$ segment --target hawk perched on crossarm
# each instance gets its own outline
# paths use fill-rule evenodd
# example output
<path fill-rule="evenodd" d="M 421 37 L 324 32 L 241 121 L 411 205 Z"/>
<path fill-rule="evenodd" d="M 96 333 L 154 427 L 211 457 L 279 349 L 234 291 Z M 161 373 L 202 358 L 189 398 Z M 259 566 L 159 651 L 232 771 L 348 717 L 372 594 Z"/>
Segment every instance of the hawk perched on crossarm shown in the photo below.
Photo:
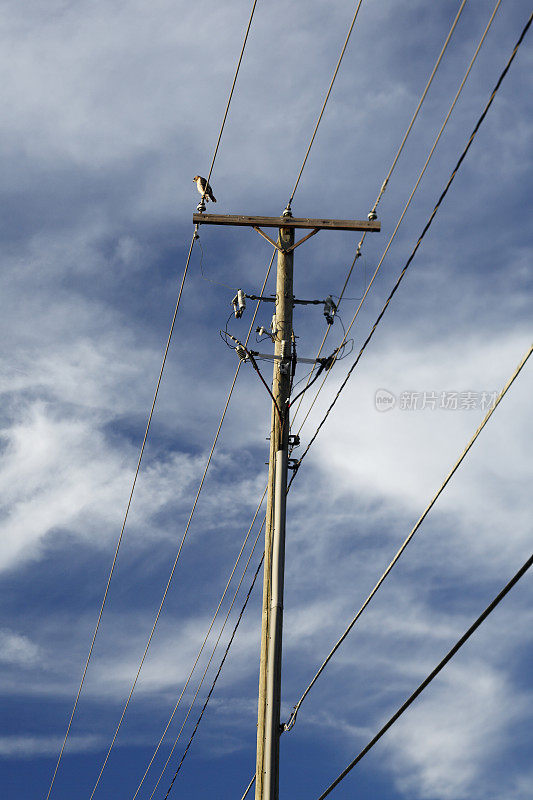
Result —
<path fill-rule="evenodd" d="M 193 178 L 193 182 L 196 182 L 197 187 L 198 191 L 203 198 L 205 197 L 206 201 L 211 200 L 212 202 L 216 202 L 216 199 L 213 194 L 210 184 L 207 183 L 206 179 L 198 175 Z"/>

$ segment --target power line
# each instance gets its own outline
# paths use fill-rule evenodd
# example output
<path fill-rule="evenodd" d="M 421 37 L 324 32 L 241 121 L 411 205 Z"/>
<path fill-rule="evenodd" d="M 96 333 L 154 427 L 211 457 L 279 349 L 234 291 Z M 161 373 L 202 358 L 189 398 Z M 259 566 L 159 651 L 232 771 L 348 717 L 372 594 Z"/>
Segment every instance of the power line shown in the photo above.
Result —
<path fill-rule="evenodd" d="M 217 155 L 222 135 L 225 125 L 238 75 L 246 46 L 255 10 L 257 4 L 257 0 L 254 0 L 251 11 L 244 39 L 234 76 L 224 115 L 218 137 L 211 164 L 206 181 L 206 185 L 208 185 Z"/>
<path fill-rule="evenodd" d="M 531 24 L 533 13 L 525 26 L 515 46 L 509 59 L 496 84 L 485 107 L 474 128 L 465 147 L 454 168 L 437 202 L 408 259 L 365 341 L 329 407 L 317 428 L 298 463 L 300 464 L 308 452 L 347 383 L 353 371 L 359 362 L 376 329 L 384 315 L 406 272 L 413 260 L 421 243 L 430 227 L 463 161 L 466 156 L 477 133 L 501 85 Z M 348 329 L 352 327 L 353 320 Z"/>
<path fill-rule="evenodd" d="M 254 773 L 243 795 L 242 796 L 241 800 L 246 800 L 247 795 L 248 797 L 249 792 L 253 785 L 255 781 L 255 773 Z"/>
<path fill-rule="evenodd" d="M 179 772 L 189 750 L 209 701 L 224 664 L 235 635 L 240 623 L 248 602 L 264 559 L 264 553 L 263 553 L 255 573 L 253 579 L 235 626 L 216 674 L 194 729 L 166 794 L 164 800 L 167 800 Z"/>
<path fill-rule="evenodd" d="M 63 755 L 83 686 L 107 599 L 110 585 L 115 568 L 138 476 L 151 423 L 168 354 L 182 295 L 196 236 L 193 235 L 189 249 L 167 340 L 162 362 L 148 418 L 131 489 L 119 536 L 117 542 L 100 609 L 83 672 L 65 735 L 45 800 L 49 800 L 56 777 Z"/>
<path fill-rule="evenodd" d="M 171 759 L 185 725 L 191 712 L 215 653 L 228 620 L 244 578 L 258 541 L 263 531 L 265 522 L 264 519 L 257 535 L 235 592 L 218 637 L 210 657 L 191 703 L 163 768 L 151 794 L 149 800 L 153 798 L 161 780 Z M 233 638 L 227 646 L 226 653 L 226 657 L 229 652 Z M 196 725 L 195 732 L 199 725 L 200 719 Z M 219 673 L 223 667 L 220 666 Z M 212 690 L 215 688 L 213 684 Z M 256 582 L 254 577 L 253 582 Z"/>
<path fill-rule="evenodd" d="M 203 651 L 233 577 L 242 554 L 247 543 L 266 494 L 266 486 L 243 542 L 217 607 L 196 658 L 166 726 L 160 738 L 156 748 L 132 799 L 135 800 L 140 790 L 170 726 L 187 688 Z M 221 628 L 206 669 L 207 671 L 219 642 L 247 569 L 261 531 L 262 525 L 254 543 L 231 602 L 226 616 Z M 197 691 L 198 692 L 206 675 L 205 671 Z M 185 723 L 190 710 L 183 724 Z M 177 743 L 177 739 L 172 751 Z"/>
<path fill-rule="evenodd" d="M 412 129 L 450 41 L 466 1 L 464 0 L 458 11 L 443 45 L 406 131 L 387 174 L 383 182 L 371 212 L 374 215 Z M 458 93 L 448 114 L 413 192 L 403 213 L 405 213 L 427 166 L 442 132 L 454 107 L 457 98 L 462 90 L 464 84 L 494 17 L 501 0 L 498 1 L 495 8 Z M 354 258 L 349 268 L 339 299 L 338 306 L 342 300 L 357 260 L 361 255 L 361 249 L 366 237 L 366 230 L 357 246 Z M 317 358 L 319 358 L 331 328 L 328 327 L 318 351 Z M 359 307 L 363 304 L 371 285 L 378 270 L 377 269 L 362 298 Z M 298 431 L 299 434 L 309 414 L 310 408 Z M 301 400 L 294 414 L 295 419 L 301 406 Z M 322 387 L 322 383 L 311 406 L 313 406 Z M 399 223 L 388 245 L 392 242 L 400 223 Z M 349 333 L 353 320 L 350 327 L 346 333 Z M 323 382 L 324 383 L 327 376 L 325 376 Z"/>
<path fill-rule="evenodd" d="M 525 355 L 485 416 L 483 420 L 471 438 L 460 456 L 404 541 L 394 557 L 387 567 L 366 599 L 315 674 L 313 678 L 294 707 L 288 722 L 284 726 L 285 731 L 291 730 L 295 723 L 298 712 L 306 697 L 332 658 L 346 638 L 385 580 L 399 559 L 461 464 L 494 412 L 530 357 L 533 350 L 533 344 Z"/>
<path fill-rule="evenodd" d="M 463 635 L 449 651 L 446 655 L 403 704 L 363 749 L 333 782 L 320 796 L 317 800 L 324 800 L 371 749 L 399 718 L 432 681 L 453 657 L 508 593 L 524 575 L 533 563 L 533 554 L 524 564 Z"/>
<path fill-rule="evenodd" d="M 432 150 L 430 154 L 430 158 L 435 147 L 449 117 L 457 99 L 467 78 L 474 61 L 477 56 L 477 55 L 486 35 L 491 24 L 495 14 L 498 8 L 500 3 L 498 2 L 496 5 L 488 24 L 476 51 L 469 67 L 454 101 L 453 100 L 452 106 L 447 116 L 439 134 L 436 141 L 435 145 Z M 520 44 L 531 21 L 531 19 L 519 40 L 519 41 L 516 46 L 514 51 L 508 64 L 496 86 L 494 91 L 484 112 L 473 133 L 465 151 L 462 156 L 456 168 L 452 174 L 452 177 L 450 181 L 453 180 L 454 174 L 457 170 L 469 147 L 474 136 L 486 113 L 491 103 L 494 96 L 494 95 L 498 89 L 501 82 L 506 72 L 509 67 L 511 62 L 513 59 L 517 49 Z M 245 791 L 243 796 L 243 800 L 248 795 L 249 791 L 253 784 L 255 779 L 255 775 L 254 777 L 253 775 Z M 413 256 L 417 249 L 424 234 L 427 229 L 428 225 L 424 231 L 420 239 L 415 248 L 415 250 L 412 255 Z M 442 200 L 444 195 L 449 187 L 449 184 L 446 188 L 437 205 L 438 208 L 438 206 Z M 377 200 L 376 203 L 376 206 L 380 198 L 383 193 L 384 189 L 384 187 L 383 186 Z M 437 211 L 435 209 L 434 212 L 431 218 L 430 219 L 430 224 L 434 215 Z M 427 166 L 429 159 L 424 168 L 424 171 Z M 405 139 L 402 145 L 402 147 L 405 142 Z M 306 451 L 307 452 L 309 448 L 310 444 Z M 466 455 L 466 450 L 463 456 Z M 529 352 L 528 356 L 528 358 L 530 354 Z M 485 420 L 485 424 L 486 422 L 488 420 Z M 397 158 L 394 160 L 397 161 Z M 354 262 L 355 264 L 355 260 L 354 258 Z M 353 265 L 352 263 L 352 267 L 353 269 Z M 503 396 L 503 392 L 502 394 L 501 396 Z M 499 398 L 501 401 L 501 397 Z M 353 325 L 353 320 L 352 323 Z M 301 463 L 301 458 L 300 461 Z M 289 487 L 290 489 L 290 484 Z"/>
<path fill-rule="evenodd" d="M 173 745 L 155 786 L 149 800 L 152 800 L 167 767 L 171 759 L 185 725 L 191 712 L 215 653 L 228 620 L 258 541 L 263 531 L 265 522 L 263 521 L 255 540 L 251 551 L 227 613 L 218 637 L 195 694 L 191 702 L 184 720 L 176 737 Z M 197 722 L 192 736 L 188 744 L 180 765 L 182 763 L 195 735 L 214 688 L 219 675 L 222 669 L 223 663 L 229 652 L 237 628 L 235 628 L 226 649 L 223 661 L 219 667 L 215 680 L 208 695 L 201 715 Z M 249 597 L 255 583 L 255 574 L 247 597 Z M 247 600 L 246 600 L 240 616 L 242 616 L 246 607 Z M 263 555 L 257 569 L 260 568 L 264 554 Z"/>
<path fill-rule="evenodd" d="M 169 577 L 143 654 L 129 694 L 99 774 L 89 799 L 92 800 L 116 740 L 140 675 L 147 654 L 174 575 L 197 505 L 220 433 L 234 389 L 241 363 L 239 361 L 218 427 L 197 492 Z M 248 333 L 246 342 L 251 335 L 260 304 L 258 300 Z M 274 257 L 275 250 L 269 264 L 261 292 L 265 289 Z"/>
<path fill-rule="evenodd" d="M 328 90 L 321 110 L 308 147 L 302 164 L 295 184 L 287 204 L 287 208 L 290 208 L 310 152 L 330 95 L 346 49 L 363 0 L 359 0 L 343 47 L 339 58 Z"/>
<path fill-rule="evenodd" d="M 329 662 L 370 602 L 400 557 L 441 494 L 457 470 L 490 418 L 533 352 L 533 346 L 531 346 L 498 396 L 452 469 L 441 486 L 428 505 L 410 533 L 403 543 L 390 563 L 362 605 L 317 671 L 315 675 L 292 710 L 289 720 L 283 725 L 282 733 L 292 730 L 294 726 L 298 712 L 306 697 L 322 673 Z M 255 772 L 241 799 L 244 800 L 255 780 Z"/>
<path fill-rule="evenodd" d="M 180 287 L 161 368 L 144 436 L 129 498 L 123 522 L 115 551 L 98 618 L 80 683 L 65 735 L 51 781 L 46 798 L 49 799 L 62 758 L 65 747 L 84 683 L 107 598 L 110 584 L 114 571 L 139 471 L 163 373 L 169 348 L 191 256 L 196 236 L 193 234 Z M 214 153 L 207 180 L 208 184 L 213 169 L 232 98 L 237 78 L 244 53 L 257 1 L 254 0 L 243 44 L 236 69 Z M 91 799 L 101 776 L 101 772 L 91 795 Z"/>
<path fill-rule="evenodd" d="M 391 236 L 368 284 L 345 334 L 344 340 L 349 333 L 357 317 L 374 281 L 393 242 L 427 168 L 451 115 L 481 48 L 501 2 L 498 0 L 459 87 L 420 173 Z M 298 430 L 299 435 L 313 408 L 331 370 L 327 371 L 314 397 Z M 366 232 L 359 243 L 343 289 L 344 291 L 365 238 Z M 318 354 L 320 353 L 329 331 L 328 327 Z M 431 78 L 435 75 L 434 69 Z M 421 108 L 419 103 L 417 111 Z M 404 136 L 403 145 L 406 140 Z"/>
<path fill-rule="evenodd" d="M 500 3 L 498 2 L 495 7 L 492 14 L 481 40 L 476 50 L 473 58 L 471 62 L 458 92 L 452 104 L 452 106 L 447 116 L 439 134 L 437 138 L 437 142 L 440 137 L 447 121 L 449 117 L 457 99 L 467 78 L 471 68 L 473 64 L 486 35 L 498 8 Z M 466 148 L 467 150 L 475 133 L 488 109 L 488 107 L 492 101 L 494 95 L 498 88 L 511 62 L 514 57 L 517 48 L 520 44 L 524 34 L 525 34 L 525 30 L 516 46 L 514 51 L 508 64 L 504 72 L 500 78 L 487 107 L 484 112 L 482 119 L 478 123 L 469 143 Z M 249 791 L 253 784 L 255 779 L 253 775 L 245 791 L 243 796 L 243 800 L 248 795 Z M 383 186 L 377 199 L 376 206 L 382 194 L 383 194 L 384 189 Z M 455 172 L 462 161 L 462 159 L 466 153 L 465 151 L 457 166 Z M 430 154 L 430 158 L 436 144 L 436 142 Z M 420 243 L 420 239 L 415 249 L 415 253 L 417 248 Z M 292 479 L 289 485 L 289 490 L 292 483 Z M 443 198 L 441 196 L 439 203 L 441 202 Z M 429 160 L 429 158 L 424 168 L 425 169 Z M 402 146 L 405 142 L 405 138 L 402 144 Z M 445 191 L 450 187 L 448 186 Z M 309 446 L 306 451 L 307 453 Z M 529 25 L 527 25 L 526 30 Z M 435 215 L 433 213 L 432 217 Z M 430 218 L 431 223 L 432 218 Z M 347 329 L 349 330 L 351 326 Z M 397 158 L 394 160 L 397 161 Z M 453 180 L 453 173 L 452 178 Z M 355 264 L 355 258 L 354 261 Z M 353 263 L 352 266 L 353 269 Z M 435 209 L 434 212 L 435 214 Z M 353 320 L 352 323 L 353 325 Z M 301 463 L 301 458 L 300 461 Z"/>
<path fill-rule="evenodd" d="M 379 203 L 386 189 L 388 182 L 402 151 L 406 141 L 431 84 L 457 24 L 467 1 L 463 0 L 452 25 L 424 91 L 420 99 L 419 103 L 402 141 L 388 173 L 383 183 L 378 196 L 372 209 L 372 212 L 376 212 Z"/>

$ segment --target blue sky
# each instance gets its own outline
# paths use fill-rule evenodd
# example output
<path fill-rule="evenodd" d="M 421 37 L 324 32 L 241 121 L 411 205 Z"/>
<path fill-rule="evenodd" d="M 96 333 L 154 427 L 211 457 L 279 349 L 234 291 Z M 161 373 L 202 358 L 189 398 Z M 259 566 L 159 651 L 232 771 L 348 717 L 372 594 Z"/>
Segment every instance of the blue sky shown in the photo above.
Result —
<path fill-rule="evenodd" d="M 45 798 L 83 669 L 129 493 L 189 243 L 198 196 L 191 177 L 208 171 L 250 9 L 248 0 L 228 3 L 122 0 L 7 0 L 1 25 L 4 118 L 0 133 L 2 213 L 1 328 L 0 594 L 1 791 L 4 798 Z M 299 472 L 288 501 L 283 687 L 284 718 L 405 537 L 483 418 L 481 395 L 502 389 L 531 343 L 531 40 L 524 43 L 441 209 L 375 336 Z M 310 694 L 281 746 L 281 797 L 316 798 L 427 674 L 531 553 L 531 366 L 526 366 L 406 553 Z M 235 289 L 258 293 L 270 258 L 270 246 L 250 230 L 203 226 L 193 256 L 142 467 L 99 634 L 52 798 L 90 797 L 140 661 L 199 483 L 236 367 L 236 357 L 220 340 Z M 422 697 L 331 796 L 369 800 L 525 800 L 533 795 L 531 759 L 531 578 L 527 575 Z M 190 671 L 265 485 L 270 401 L 257 376 L 244 365 L 139 683 L 95 796 L 132 798 Z M 398 3 L 364 3 L 293 204 L 295 217 L 365 218 L 380 190 L 460 3 Z M 259 3 L 211 181 L 220 213 L 279 215 L 289 197 L 356 5 L 339 1 Z M 261 589 L 259 580 L 201 726 L 171 796 L 239 799 L 254 769 Z M 425 176 L 351 332 L 360 347 L 414 245 L 530 13 L 526 3 L 504 0 Z M 339 312 L 346 326 L 397 222 L 492 11 L 494 2 L 468 3 L 378 209 L 383 232 L 368 236 Z M 339 294 L 359 238 L 349 233 L 321 233 L 295 252 L 295 295 L 307 299 Z M 139 797 L 149 799 L 221 628 L 220 617 Z M 294 323 L 300 355 L 314 356 L 326 328 L 319 308 L 296 307 Z M 403 410 L 400 397 L 471 391 L 476 408 Z M 353 359 L 337 363 L 300 434 L 305 447 Z M 163 797 L 223 654 L 218 649 L 156 797 Z M 221 641 L 225 646 L 261 553 L 258 543 Z M 255 526 L 221 610 L 225 614 L 259 527 Z M 396 396 L 396 407 L 385 414 L 376 410 L 375 395 L 382 388 Z M 243 339 L 253 314 L 251 305 L 229 329 Z M 331 350 L 343 337 L 337 321 L 327 342 Z M 258 324 L 269 325 L 271 307 L 259 311 Z"/>

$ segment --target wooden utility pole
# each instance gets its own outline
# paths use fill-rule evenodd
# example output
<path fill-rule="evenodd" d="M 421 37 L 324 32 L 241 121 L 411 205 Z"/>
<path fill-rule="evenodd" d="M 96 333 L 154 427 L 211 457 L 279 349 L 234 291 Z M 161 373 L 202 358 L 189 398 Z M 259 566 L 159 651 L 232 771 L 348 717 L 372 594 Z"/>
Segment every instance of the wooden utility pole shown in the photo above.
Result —
<path fill-rule="evenodd" d="M 255 800 L 277 800 L 279 784 L 279 753 L 281 674 L 285 535 L 285 510 L 288 452 L 288 405 L 290 392 L 293 295 L 293 250 L 287 251 L 294 243 L 294 228 L 279 228 L 277 274 L 275 316 L 273 329 L 276 359 L 274 363 L 268 487 L 265 535 L 265 549 L 258 713 L 256 773 Z"/>
<path fill-rule="evenodd" d="M 263 600 L 258 713 L 255 800 L 279 800 L 279 758 L 282 638 L 285 543 L 285 526 L 289 433 L 289 404 L 291 384 L 292 358 L 293 268 L 294 250 L 321 230 L 336 230 L 378 232 L 381 224 L 374 220 L 342 220 L 293 218 L 288 208 L 281 217 L 259 217 L 197 213 L 193 215 L 193 223 L 251 227 L 278 250 L 277 275 L 273 335 L 275 351 L 272 393 L 273 399 L 271 421 L 268 489 L 266 515 Z M 263 231 L 265 227 L 279 229 L 277 243 Z M 295 228 L 312 230 L 295 242 Z"/>

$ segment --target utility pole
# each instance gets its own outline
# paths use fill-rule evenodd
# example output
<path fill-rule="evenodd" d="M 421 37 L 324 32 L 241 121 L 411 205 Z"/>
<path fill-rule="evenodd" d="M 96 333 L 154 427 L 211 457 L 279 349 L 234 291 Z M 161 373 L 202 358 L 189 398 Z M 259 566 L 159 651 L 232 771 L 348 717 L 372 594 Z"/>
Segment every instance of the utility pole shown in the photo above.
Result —
<path fill-rule="evenodd" d="M 266 516 L 262 624 L 260 662 L 255 793 L 256 800 L 279 800 L 279 759 L 282 637 L 285 543 L 285 525 L 289 436 L 289 404 L 293 363 L 292 348 L 292 317 L 295 300 L 293 293 L 293 268 L 294 250 L 321 230 L 334 230 L 380 232 L 380 223 L 370 214 L 369 221 L 293 218 L 289 208 L 285 210 L 282 217 L 255 217 L 236 215 L 204 214 L 205 205 L 199 204 L 199 213 L 193 215 L 193 223 L 197 225 L 206 224 L 244 226 L 251 227 L 278 250 L 274 325 L 272 331 L 275 349 L 272 393 L 273 399 L 271 419 L 269 471 Z M 275 242 L 263 231 L 263 227 L 278 228 L 278 238 Z M 295 228 L 312 230 L 295 244 Z"/>
<path fill-rule="evenodd" d="M 282 637 L 285 541 L 285 515 L 286 503 L 289 423 L 288 414 L 292 364 L 291 355 L 293 299 L 293 250 L 286 252 L 294 243 L 294 228 L 279 228 L 276 292 L 275 318 L 273 327 L 275 354 L 279 359 L 274 359 L 268 488 L 265 533 L 265 551 L 258 712 L 256 775 L 255 792 L 256 800 L 277 800 L 279 784 L 279 753 Z M 286 211 L 284 216 L 291 217 Z"/>

